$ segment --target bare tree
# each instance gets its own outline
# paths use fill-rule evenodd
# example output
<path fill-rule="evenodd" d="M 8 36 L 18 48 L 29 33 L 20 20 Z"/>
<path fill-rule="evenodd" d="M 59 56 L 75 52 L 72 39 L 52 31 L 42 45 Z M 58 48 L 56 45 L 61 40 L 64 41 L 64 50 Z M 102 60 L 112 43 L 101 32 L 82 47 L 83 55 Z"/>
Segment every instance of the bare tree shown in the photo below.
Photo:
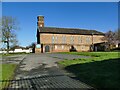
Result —
<path fill-rule="evenodd" d="M 26 47 L 30 48 L 34 48 L 35 46 L 35 42 L 33 42 L 28 46 Z"/>
<path fill-rule="evenodd" d="M 36 46 L 35 42 L 33 42 L 28 46 L 25 48 L 32 48 L 32 52 L 35 53 L 35 44 Z"/>
<path fill-rule="evenodd" d="M 116 38 L 116 42 L 118 45 L 119 48 L 120 46 L 120 29 L 119 29 L 115 31 Z"/>
<path fill-rule="evenodd" d="M 16 19 L 10 16 L 3 16 L 2 19 L 2 41 L 7 44 L 7 53 L 9 53 L 9 50 L 10 44 L 16 44 L 17 42 L 16 35 L 15 31 L 18 30 L 18 23 Z"/>
<path fill-rule="evenodd" d="M 116 38 L 119 42 L 120 40 L 120 29 L 119 29 L 115 31 Z"/>
<path fill-rule="evenodd" d="M 109 50 L 112 49 L 115 44 L 117 40 L 116 35 L 116 33 L 112 31 L 107 31 L 109 32 L 105 33 L 105 37 L 101 39 L 104 39 L 106 42 L 105 46 L 107 47 L 105 48 Z"/>

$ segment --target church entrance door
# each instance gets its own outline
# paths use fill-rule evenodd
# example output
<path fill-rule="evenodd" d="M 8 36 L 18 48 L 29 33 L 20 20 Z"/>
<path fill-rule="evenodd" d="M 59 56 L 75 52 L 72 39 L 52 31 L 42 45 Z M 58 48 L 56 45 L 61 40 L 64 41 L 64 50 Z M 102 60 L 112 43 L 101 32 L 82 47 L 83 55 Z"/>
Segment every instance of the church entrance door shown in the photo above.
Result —
<path fill-rule="evenodd" d="M 50 48 L 47 44 L 47 46 L 45 46 L 45 52 L 50 52 Z"/>

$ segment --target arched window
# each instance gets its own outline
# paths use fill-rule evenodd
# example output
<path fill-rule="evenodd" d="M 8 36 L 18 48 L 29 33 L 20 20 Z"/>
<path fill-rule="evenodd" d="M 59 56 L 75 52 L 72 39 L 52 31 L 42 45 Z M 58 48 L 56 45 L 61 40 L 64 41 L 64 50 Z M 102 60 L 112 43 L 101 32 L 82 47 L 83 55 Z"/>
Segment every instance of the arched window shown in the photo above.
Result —
<path fill-rule="evenodd" d="M 45 52 L 50 52 L 50 48 L 48 44 L 46 47 L 45 45 Z"/>

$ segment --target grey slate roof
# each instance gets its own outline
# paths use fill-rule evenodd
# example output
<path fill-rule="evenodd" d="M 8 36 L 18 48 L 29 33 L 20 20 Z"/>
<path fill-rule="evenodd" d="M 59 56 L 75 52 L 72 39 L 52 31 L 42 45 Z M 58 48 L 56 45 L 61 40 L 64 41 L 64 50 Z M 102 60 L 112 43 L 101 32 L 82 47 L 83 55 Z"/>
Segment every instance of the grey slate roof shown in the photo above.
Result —
<path fill-rule="evenodd" d="M 94 30 L 88 30 L 82 29 L 68 28 L 63 28 L 49 27 L 39 27 L 38 29 L 40 33 L 47 33 L 60 34 L 73 34 L 86 35 L 92 35 L 92 33 L 95 35 L 104 35 L 104 33 Z"/>

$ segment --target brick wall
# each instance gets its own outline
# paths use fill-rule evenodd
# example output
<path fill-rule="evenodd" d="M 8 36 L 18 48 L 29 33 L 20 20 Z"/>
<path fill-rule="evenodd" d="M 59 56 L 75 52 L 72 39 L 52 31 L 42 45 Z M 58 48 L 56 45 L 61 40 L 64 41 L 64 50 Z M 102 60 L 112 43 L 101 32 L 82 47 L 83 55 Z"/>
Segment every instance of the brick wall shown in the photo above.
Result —
<path fill-rule="evenodd" d="M 40 53 L 41 52 L 41 48 L 35 48 L 35 53 Z"/>
<path fill-rule="evenodd" d="M 88 45 L 92 44 L 92 35 L 75 35 L 61 34 L 41 34 L 40 37 L 41 43 L 46 44 L 67 44 L 82 45 Z M 93 35 L 93 43 L 96 43 L 105 42 L 100 39 L 105 36 L 100 35 Z M 65 37 L 65 41 L 64 39 Z M 72 39 L 73 37 L 73 41 Z"/>
<path fill-rule="evenodd" d="M 93 42 L 93 44 L 103 42 L 105 42 L 101 39 L 105 36 L 99 35 L 92 35 L 94 36 L 90 35 L 78 35 L 62 34 L 45 34 L 47 33 L 43 34 L 44 33 L 40 34 L 40 40 L 42 45 L 43 43 L 43 52 L 45 52 L 45 47 L 48 46 L 49 46 L 49 51 L 52 52 L 69 52 L 72 45 L 73 45 L 76 50 L 79 51 L 90 51 L 90 47 Z"/>

